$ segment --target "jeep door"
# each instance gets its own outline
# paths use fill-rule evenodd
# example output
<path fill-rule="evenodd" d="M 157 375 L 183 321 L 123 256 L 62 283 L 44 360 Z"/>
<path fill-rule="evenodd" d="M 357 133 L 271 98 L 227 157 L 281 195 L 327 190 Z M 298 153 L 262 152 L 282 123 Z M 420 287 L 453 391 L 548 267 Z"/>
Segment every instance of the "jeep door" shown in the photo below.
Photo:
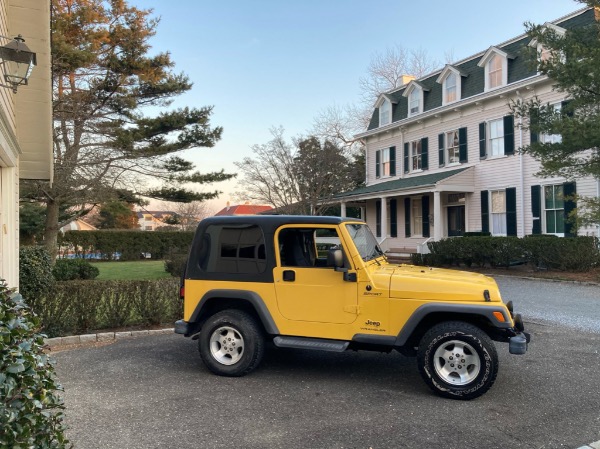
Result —
<path fill-rule="evenodd" d="M 344 281 L 344 273 L 335 270 L 333 266 L 328 266 L 327 256 L 331 247 L 341 248 L 341 242 L 335 227 L 319 226 L 315 227 L 299 226 L 287 226 L 279 229 L 275 236 L 275 243 L 278 250 L 277 265 L 274 269 L 274 278 L 277 301 L 279 310 L 286 320 L 346 324 L 355 321 L 357 314 L 357 282 Z"/>

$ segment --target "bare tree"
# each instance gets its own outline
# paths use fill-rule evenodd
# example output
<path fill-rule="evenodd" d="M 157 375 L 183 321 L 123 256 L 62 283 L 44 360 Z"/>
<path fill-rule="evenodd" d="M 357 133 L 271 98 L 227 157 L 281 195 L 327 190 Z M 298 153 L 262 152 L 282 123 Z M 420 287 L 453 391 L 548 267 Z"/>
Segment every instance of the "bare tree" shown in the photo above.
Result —
<path fill-rule="evenodd" d="M 207 217 L 214 215 L 214 210 L 205 202 L 197 201 L 186 203 L 169 203 L 168 210 L 171 210 L 177 214 L 178 222 L 175 226 L 179 227 L 182 231 L 192 231 L 196 229 L 198 222 Z"/>
<path fill-rule="evenodd" d="M 367 76 L 359 78 L 359 84 L 363 103 L 371 106 L 380 94 L 397 88 L 404 84 L 405 76 L 407 75 L 419 78 L 429 73 L 439 66 L 438 62 L 429 58 L 427 51 L 421 48 L 414 50 L 407 50 L 399 44 L 393 47 L 388 47 L 384 53 L 375 53 L 371 59 L 370 63 L 367 69 Z"/>
<path fill-rule="evenodd" d="M 252 146 L 253 158 L 247 157 L 240 162 L 233 163 L 238 168 L 241 178 L 239 184 L 241 190 L 237 192 L 235 196 L 244 201 L 256 201 L 260 203 L 264 203 L 291 213 L 295 205 L 301 201 L 295 174 L 293 170 L 294 154 L 292 146 L 286 142 L 283 136 L 284 132 L 282 127 L 270 129 L 273 138 L 265 144 L 257 144 Z"/>
<path fill-rule="evenodd" d="M 372 57 L 365 76 L 359 79 L 359 85 L 361 92 L 361 103 L 343 107 L 335 105 L 321 110 L 314 119 L 310 133 L 323 139 L 332 140 L 346 149 L 354 156 L 362 150 L 362 143 L 354 136 L 367 129 L 373 112 L 373 106 L 379 95 L 402 86 L 408 80 L 407 76 L 419 78 L 433 71 L 439 66 L 438 62 L 430 58 L 425 49 L 408 50 L 399 45 L 388 48 L 384 53 L 375 53 Z"/>

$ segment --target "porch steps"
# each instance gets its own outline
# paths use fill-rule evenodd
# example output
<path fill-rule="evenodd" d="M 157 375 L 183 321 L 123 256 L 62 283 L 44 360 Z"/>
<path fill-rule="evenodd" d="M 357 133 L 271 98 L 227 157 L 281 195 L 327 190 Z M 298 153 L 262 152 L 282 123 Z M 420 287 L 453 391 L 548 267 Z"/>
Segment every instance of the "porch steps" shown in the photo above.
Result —
<path fill-rule="evenodd" d="M 385 254 L 389 262 L 397 264 L 408 263 L 408 264 L 412 263 L 411 258 L 412 254 L 416 254 L 417 252 L 416 248 L 400 247 L 402 248 L 390 248 Z"/>

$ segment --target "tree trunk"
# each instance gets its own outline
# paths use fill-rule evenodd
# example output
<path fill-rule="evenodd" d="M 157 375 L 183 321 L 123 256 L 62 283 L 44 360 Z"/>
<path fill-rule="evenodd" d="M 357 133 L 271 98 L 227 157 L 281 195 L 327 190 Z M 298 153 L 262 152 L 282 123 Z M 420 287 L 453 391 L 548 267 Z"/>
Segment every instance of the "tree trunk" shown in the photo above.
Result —
<path fill-rule="evenodd" d="M 45 245 L 50 254 L 52 262 L 56 259 L 58 252 L 57 239 L 59 228 L 59 203 L 54 200 L 47 200 L 46 221 L 44 237 Z"/>

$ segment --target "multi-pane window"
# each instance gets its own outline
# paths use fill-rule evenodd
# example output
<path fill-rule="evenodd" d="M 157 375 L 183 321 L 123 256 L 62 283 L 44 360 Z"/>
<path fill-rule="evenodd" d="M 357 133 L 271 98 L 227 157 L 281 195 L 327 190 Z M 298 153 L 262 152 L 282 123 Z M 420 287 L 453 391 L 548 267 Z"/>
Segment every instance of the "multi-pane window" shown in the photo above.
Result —
<path fill-rule="evenodd" d="M 422 149 L 421 140 L 420 140 L 410 142 L 410 149 L 411 171 L 422 170 Z"/>
<path fill-rule="evenodd" d="M 409 111 L 410 115 L 417 114 L 420 112 L 420 107 L 421 93 L 419 89 L 415 88 L 414 87 L 409 96 Z"/>
<path fill-rule="evenodd" d="M 489 122 L 489 140 L 490 156 L 499 156 L 504 155 L 504 124 L 503 119 L 497 119 Z"/>
<path fill-rule="evenodd" d="M 457 100 L 457 75 L 451 72 L 447 77 L 444 84 L 445 88 L 444 94 L 445 96 L 445 103 L 453 102 Z"/>
<path fill-rule="evenodd" d="M 507 235 L 506 204 L 506 194 L 505 190 L 490 191 L 491 201 L 491 231 L 492 235 Z"/>
<path fill-rule="evenodd" d="M 560 143 L 562 142 L 562 138 L 561 134 L 542 134 L 540 140 L 544 143 Z M 561 103 L 557 103 L 557 104 L 552 105 L 555 114 L 560 114 L 562 108 L 562 104 Z"/>
<path fill-rule="evenodd" d="M 421 235 L 423 227 L 422 207 L 422 203 L 421 198 L 413 198 L 411 207 L 412 209 L 411 218 L 412 216 L 412 222 L 411 224 L 413 232 L 413 235 Z"/>
<path fill-rule="evenodd" d="M 391 123 L 391 112 L 392 107 L 391 106 L 391 102 L 388 100 L 384 100 L 379 109 L 379 125 L 382 126 L 386 125 L 390 123 Z"/>
<path fill-rule="evenodd" d="M 382 150 L 381 151 L 382 176 L 386 177 L 391 175 L 390 168 L 391 164 L 390 163 L 390 148 L 386 148 Z"/>
<path fill-rule="evenodd" d="M 447 160 L 449 164 L 456 163 L 460 163 L 459 144 L 459 135 L 458 130 L 454 130 L 446 133 L 446 142 Z"/>
<path fill-rule="evenodd" d="M 503 85 L 503 61 L 501 56 L 495 54 L 491 56 L 491 57 L 488 63 L 488 88 L 490 89 L 498 87 Z"/>
<path fill-rule="evenodd" d="M 564 196 L 563 185 L 552 185 L 544 187 L 544 207 L 545 229 L 545 233 L 552 234 L 564 235 Z"/>

